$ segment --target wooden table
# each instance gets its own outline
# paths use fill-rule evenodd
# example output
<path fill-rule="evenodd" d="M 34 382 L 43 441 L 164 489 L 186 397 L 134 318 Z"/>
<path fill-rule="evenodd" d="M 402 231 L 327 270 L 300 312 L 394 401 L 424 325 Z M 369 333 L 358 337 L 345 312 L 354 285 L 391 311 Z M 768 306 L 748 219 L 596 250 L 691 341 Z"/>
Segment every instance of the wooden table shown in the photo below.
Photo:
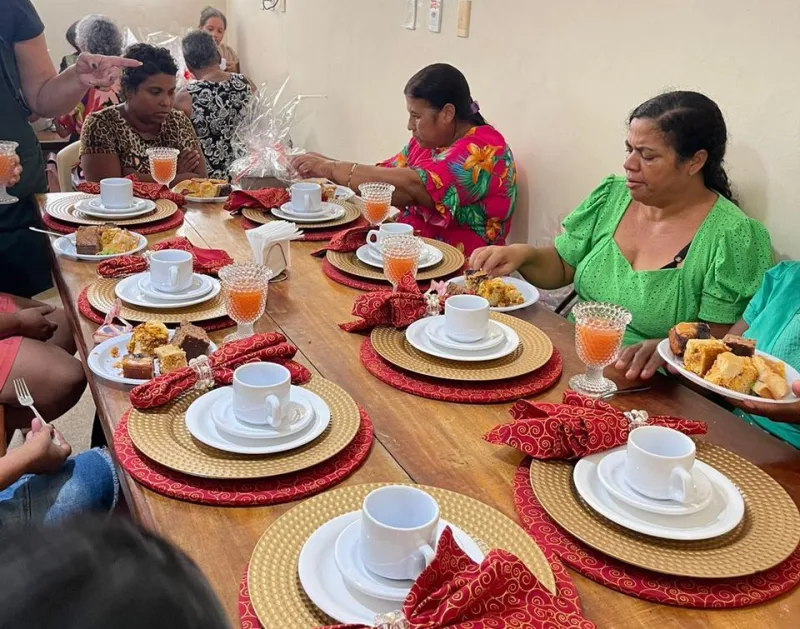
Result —
<path fill-rule="evenodd" d="M 351 305 L 358 292 L 335 283 L 321 273 L 319 260 L 307 254 L 320 245 L 315 243 L 293 243 L 291 272 L 288 281 L 271 285 L 267 314 L 258 325 L 259 331 L 281 330 L 299 349 L 298 361 L 343 387 L 368 411 L 376 427 L 376 441 L 367 462 L 345 484 L 411 480 L 460 492 L 488 503 L 516 520 L 511 488 L 513 473 L 523 457 L 516 450 L 486 444 L 480 437 L 496 424 L 508 421 L 508 405 L 478 406 L 435 402 L 399 392 L 373 378 L 359 362 L 358 352 L 363 336 L 341 332 L 337 324 L 351 319 Z M 123 490 L 136 517 L 186 550 L 201 565 L 237 627 L 237 587 L 252 550 L 265 528 L 293 504 L 254 508 L 216 508 L 172 500 L 146 490 L 123 474 Z M 655 378 L 651 392 L 621 396 L 613 402 L 622 409 L 644 408 L 652 413 L 680 415 L 705 421 L 709 426 L 708 439 L 750 459 L 776 478 L 800 503 L 800 452 L 751 426 L 672 379 Z M 726 611 L 700 611 L 653 604 L 614 592 L 573 573 L 586 616 L 602 627 L 656 627 L 660 629 L 706 627 L 790 627 L 790 617 L 800 618 L 800 588 L 762 606 Z M 247 259 L 250 253 L 240 223 L 215 205 L 189 205 L 185 224 L 178 230 L 149 237 L 151 244 L 178 233 L 199 246 L 226 249 L 234 258 Z M 75 304 L 81 289 L 96 278 L 94 264 L 59 259 L 55 277 L 69 315 L 78 332 L 80 351 L 84 359 L 93 345 L 92 332 L 98 327 L 78 314 Z M 569 376 L 584 369 L 575 353 L 572 324 L 540 306 L 521 311 L 519 316 L 544 330 L 564 355 L 564 375 L 558 385 L 540 398 L 559 402 Z M 105 387 L 88 373 L 90 386 L 109 442 L 119 417 L 129 406 L 126 392 Z M 224 332 L 212 334 L 217 342 Z"/>
<path fill-rule="evenodd" d="M 37 132 L 37 137 L 44 151 L 51 151 L 56 153 L 70 144 L 70 139 L 62 137 L 56 132 L 52 130 L 43 130 Z"/>

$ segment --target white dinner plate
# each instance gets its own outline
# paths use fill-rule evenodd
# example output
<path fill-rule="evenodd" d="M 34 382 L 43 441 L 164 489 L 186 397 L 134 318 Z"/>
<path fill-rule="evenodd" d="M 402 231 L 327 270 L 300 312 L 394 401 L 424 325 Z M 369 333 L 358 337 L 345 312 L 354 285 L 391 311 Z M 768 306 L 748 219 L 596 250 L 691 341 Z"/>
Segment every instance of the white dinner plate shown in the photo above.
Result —
<path fill-rule="evenodd" d="M 440 263 L 443 259 L 444 254 L 440 249 L 426 244 L 421 253 L 418 265 L 418 269 L 426 269 L 434 266 Z M 379 269 L 383 269 L 383 261 L 381 256 L 373 251 L 370 245 L 362 245 L 356 252 L 357 259 L 366 264 Z"/>
<path fill-rule="evenodd" d="M 105 209 L 99 202 L 99 196 L 92 199 L 86 199 L 79 201 L 75 204 L 75 209 L 84 214 L 93 217 L 111 220 L 132 218 L 144 215 L 154 211 L 156 208 L 156 202 L 144 199 L 137 199 L 134 205 L 131 209 L 119 210 Z"/>
<path fill-rule="evenodd" d="M 795 403 L 799 401 L 798 397 L 791 392 L 793 382 L 800 380 L 800 373 L 789 364 L 785 362 L 786 375 L 786 380 L 790 391 L 783 399 L 777 400 L 739 393 L 709 382 L 684 367 L 682 359 L 673 354 L 669 345 L 669 339 L 663 339 L 658 346 L 658 352 L 665 361 L 676 369 L 684 377 L 697 384 L 722 396 L 737 400 L 758 402 L 766 404 L 784 404 Z M 777 362 L 784 362 L 760 350 L 756 350 L 756 354 Z"/>
<path fill-rule="evenodd" d="M 345 201 L 349 200 L 354 197 L 356 193 L 351 189 L 341 185 L 336 186 L 335 198 L 341 201 Z"/>
<path fill-rule="evenodd" d="M 411 324 L 406 331 L 406 340 L 416 349 L 424 353 L 443 359 L 461 362 L 478 362 L 496 360 L 504 357 L 514 352 L 519 345 L 520 341 L 518 334 L 510 327 L 494 320 L 489 323 L 500 327 L 505 338 L 505 342 L 494 348 L 481 351 L 461 351 L 444 348 L 437 345 L 431 341 L 426 331 L 427 326 L 444 319 L 444 314 L 437 317 L 425 317 Z"/>
<path fill-rule="evenodd" d="M 446 322 L 445 318 L 439 318 L 434 322 L 426 326 L 425 330 L 428 337 L 434 344 L 447 349 L 471 352 L 488 350 L 496 347 L 505 341 L 505 337 L 502 329 L 495 321 L 490 321 L 487 335 L 479 341 L 471 343 L 456 341 L 447 336 L 446 331 Z"/>
<path fill-rule="evenodd" d="M 287 202 L 280 207 L 271 209 L 271 213 L 278 218 L 298 223 L 314 223 L 330 221 L 338 219 L 345 215 L 346 211 L 342 206 L 337 204 L 324 202 L 319 212 L 308 213 L 304 212 L 297 212 L 292 209 L 291 202 Z"/>
<path fill-rule="evenodd" d="M 201 297 L 211 292 L 214 288 L 214 284 L 210 276 L 193 273 L 192 282 L 189 288 L 179 293 L 168 293 L 161 291 L 153 286 L 151 282 L 151 274 L 148 272 L 139 273 L 138 289 L 146 296 L 158 300 L 174 302 L 183 302 Z"/>
<path fill-rule="evenodd" d="M 87 363 L 91 371 L 100 378 L 113 383 L 136 386 L 144 383 L 148 380 L 133 379 L 123 377 L 121 367 L 115 368 L 114 363 L 121 363 L 122 358 L 128 353 L 127 345 L 133 333 L 129 333 L 109 339 L 98 345 L 89 353 Z M 209 346 L 209 354 L 217 350 L 217 346 L 212 342 Z M 169 330 L 170 340 L 174 335 L 176 330 Z M 158 375 L 158 360 L 156 360 L 156 375 Z M 116 358 L 113 353 L 117 354 Z"/>
<path fill-rule="evenodd" d="M 641 510 L 617 500 L 606 491 L 598 476 L 597 467 L 602 459 L 625 448 L 623 447 L 582 458 L 574 467 L 573 480 L 577 491 L 587 504 L 601 515 L 623 527 L 643 534 L 664 539 L 687 541 L 709 539 L 723 535 L 736 528 L 744 514 L 744 503 L 741 495 L 734 484 L 714 468 L 698 460 L 694 463 L 712 484 L 712 499 L 705 508 L 687 515 L 664 515 Z"/>
<path fill-rule="evenodd" d="M 540 294 L 537 288 L 524 280 L 507 276 L 500 279 L 515 286 L 523 297 L 524 302 L 515 306 L 499 307 L 491 307 L 490 310 L 498 312 L 511 312 L 529 307 L 536 303 L 540 298 Z M 447 282 L 463 286 L 466 284 L 465 277 L 459 277 L 453 278 Z"/>
<path fill-rule="evenodd" d="M 379 599 L 400 602 L 404 601 L 415 581 L 388 579 L 380 576 L 368 570 L 361 559 L 360 551 L 361 525 L 360 511 L 356 512 L 359 517 L 345 528 L 336 540 L 334 555 L 337 567 L 343 579 L 347 585 L 362 593 Z M 480 565 L 485 555 L 471 537 L 458 527 L 440 518 L 437 534 L 437 542 L 446 527 L 450 527 L 457 545 L 473 560 Z"/>
<path fill-rule="evenodd" d="M 223 203 L 227 201 L 229 197 L 228 195 L 224 196 L 214 197 L 197 197 L 185 195 L 184 193 L 178 192 L 174 188 L 170 190 L 177 194 L 182 194 L 186 200 L 186 201 L 194 203 Z M 232 191 L 240 190 L 240 186 L 232 185 Z"/>
<path fill-rule="evenodd" d="M 220 398 L 230 396 L 232 388 L 224 387 L 205 394 L 193 402 L 187 410 L 185 416 L 186 427 L 193 437 L 206 445 L 219 450 L 238 454 L 253 455 L 262 455 L 279 453 L 295 449 L 307 444 L 319 437 L 327 428 L 331 419 L 329 407 L 321 397 L 301 387 L 292 386 L 292 395 L 302 398 L 311 404 L 315 413 L 315 419 L 307 428 L 290 436 L 276 439 L 245 439 L 224 433 L 219 431 L 212 417 L 211 411 L 214 405 Z"/>
<path fill-rule="evenodd" d="M 693 503 L 683 503 L 673 500 L 659 500 L 641 494 L 631 487 L 626 478 L 625 463 L 627 454 L 625 449 L 614 452 L 602 458 L 597 467 L 598 476 L 605 489 L 615 498 L 629 505 L 645 511 L 667 515 L 685 515 L 696 512 L 706 507 L 710 502 L 713 496 L 711 484 L 698 466 L 694 466 L 691 471 L 697 493 L 697 500 Z"/>
<path fill-rule="evenodd" d="M 53 247 L 57 254 L 67 257 L 87 261 L 101 261 L 121 256 L 134 254 L 146 248 L 148 243 L 147 238 L 143 235 L 132 232 L 131 233 L 138 237 L 139 242 L 135 248 L 124 253 L 107 255 L 94 255 L 78 254 L 76 250 L 76 234 L 73 233 L 54 240 Z"/>
<path fill-rule="evenodd" d="M 116 285 L 115 292 L 116 296 L 129 304 L 145 308 L 160 309 L 169 309 L 182 308 L 203 303 L 216 297 L 219 293 L 221 289 L 220 282 L 214 278 L 208 278 L 213 284 L 212 290 L 204 295 L 191 299 L 186 299 L 181 301 L 152 298 L 142 292 L 138 284 L 141 274 L 137 274 L 123 279 Z"/>
<path fill-rule="evenodd" d="M 295 394 L 293 399 L 291 399 L 289 412 L 297 413 L 295 417 L 284 427 L 277 429 L 267 425 L 263 426 L 258 426 L 241 423 L 235 416 L 232 404 L 233 399 L 232 387 L 228 387 L 230 391 L 230 395 L 219 398 L 212 408 L 211 413 L 216 426 L 225 434 L 245 439 L 276 439 L 291 436 L 306 428 L 315 419 L 315 412 L 310 403 L 302 396 Z"/>

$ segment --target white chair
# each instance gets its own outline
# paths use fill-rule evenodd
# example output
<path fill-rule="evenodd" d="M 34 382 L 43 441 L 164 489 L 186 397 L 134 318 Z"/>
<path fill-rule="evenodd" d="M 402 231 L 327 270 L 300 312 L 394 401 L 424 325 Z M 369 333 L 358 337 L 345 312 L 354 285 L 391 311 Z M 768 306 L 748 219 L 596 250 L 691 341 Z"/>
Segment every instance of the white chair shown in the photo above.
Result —
<path fill-rule="evenodd" d="M 79 159 L 80 140 L 71 144 L 59 151 L 56 157 L 56 163 L 59 185 L 61 192 L 71 192 L 74 190 L 71 177 L 72 169 L 79 164 Z"/>

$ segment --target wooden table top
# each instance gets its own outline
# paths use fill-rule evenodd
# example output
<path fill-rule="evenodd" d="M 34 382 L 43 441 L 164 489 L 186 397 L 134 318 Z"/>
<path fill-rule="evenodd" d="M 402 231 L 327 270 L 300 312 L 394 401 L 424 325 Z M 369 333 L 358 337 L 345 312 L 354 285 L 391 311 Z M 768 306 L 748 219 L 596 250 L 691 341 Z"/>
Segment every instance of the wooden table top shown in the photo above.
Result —
<path fill-rule="evenodd" d="M 267 314 L 257 326 L 257 331 L 281 331 L 299 348 L 298 361 L 343 387 L 367 410 L 375 425 L 376 441 L 367 461 L 345 484 L 408 480 L 464 493 L 491 505 L 517 521 L 511 491 L 513 475 L 523 456 L 514 449 L 489 445 L 480 437 L 495 425 L 509 421 L 508 404 L 487 406 L 437 402 L 402 393 L 378 381 L 360 364 L 358 352 L 363 336 L 342 332 L 336 324 L 351 320 L 351 304 L 359 292 L 332 282 L 320 271 L 320 261 L 307 254 L 320 244 L 295 242 L 292 246 L 290 279 L 271 285 Z M 136 518 L 180 546 L 200 564 L 228 611 L 234 626 L 239 626 L 236 606 L 239 581 L 253 549 L 266 527 L 294 504 L 252 508 L 211 507 L 172 500 L 141 487 L 123 473 L 123 489 Z M 776 478 L 800 505 L 800 452 L 746 423 L 671 378 L 656 377 L 651 391 L 617 397 L 612 403 L 622 409 L 643 408 L 654 414 L 673 414 L 708 422 L 708 439 L 749 459 Z M 696 628 L 789 627 L 791 617 L 800 618 L 800 588 L 760 606 L 736 610 L 700 611 L 653 604 L 612 591 L 572 572 L 586 616 L 601 627 Z M 224 249 L 237 259 L 249 259 L 249 248 L 238 218 L 229 216 L 219 205 L 189 204 L 182 228 L 148 237 L 151 244 L 175 235 L 185 236 L 198 246 Z M 83 360 L 93 346 L 92 335 L 97 326 L 78 314 L 76 302 L 82 288 L 96 279 L 95 264 L 59 259 L 55 275 L 65 306 L 78 334 Z M 536 306 L 516 313 L 545 331 L 564 356 L 564 374 L 558 384 L 539 399 L 558 402 L 570 376 L 584 370 L 575 352 L 572 324 L 542 307 Z M 106 387 L 89 374 L 89 383 L 109 442 L 120 417 L 129 406 L 127 392 Z M 41 205 L 61 195 L 43 195 Z M 217 342 L 225 331 L 211 334 Z M 611 374 L 623 386 L 631 385 Z"/>
<path fill-rule="evenodd" d="M 62 148 L 70 144 L 70 140 L 69 137 L 65 138 L 59 135 L 56 131 L 50 130 L 37 131 L 37 137 L 43 148 Z"/>

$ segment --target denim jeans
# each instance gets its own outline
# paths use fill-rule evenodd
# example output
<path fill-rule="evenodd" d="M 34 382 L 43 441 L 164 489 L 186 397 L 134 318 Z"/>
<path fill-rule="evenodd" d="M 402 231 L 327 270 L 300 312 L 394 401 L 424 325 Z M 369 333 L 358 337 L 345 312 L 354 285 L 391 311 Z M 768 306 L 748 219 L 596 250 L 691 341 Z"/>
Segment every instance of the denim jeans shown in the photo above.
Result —
<path fill-rule="evenodd" d="M 0 530 L 31 523 L 54 523 L 84 512 L 109 512 L 116 504 L 119 486 L 114 466 L 109 453 L 104 449 L 93 449 L 69 458 L 58 472 L 51 474 L 25 475 L 13 484 L 0 492 Z"/>

